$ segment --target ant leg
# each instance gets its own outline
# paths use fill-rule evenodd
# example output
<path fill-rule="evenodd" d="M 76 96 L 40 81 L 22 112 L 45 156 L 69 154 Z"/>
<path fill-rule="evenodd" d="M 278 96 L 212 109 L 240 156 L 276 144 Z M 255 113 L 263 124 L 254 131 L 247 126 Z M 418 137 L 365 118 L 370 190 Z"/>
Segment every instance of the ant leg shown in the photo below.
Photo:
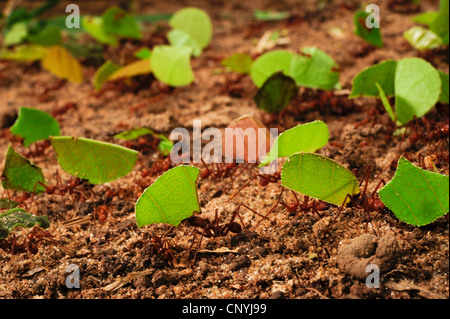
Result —
<path fill-rule="evenodd" d="M 259 174 L 255 174 L 248 182 L 247 180 L 247 183 L 242 187 L 234 194 L 230 197 L 230 200 L 234 198 L 236 196 L 252 182 L 258 175 Z"/>
<path fill-rule="evenodd" d="M 346 206 L 347 200 L 350 200 L 352 203 L 353 199 L 352 196 L 349 194 L 348 193 L 345 197 L 343 202 L 340 207 L 338 212 L 334 218 L 333 218 L 329 224 L 328 223 L 327 229 L 329 229 L 334 222 L 335 222 L 342 212 L 343 208 Z"/>

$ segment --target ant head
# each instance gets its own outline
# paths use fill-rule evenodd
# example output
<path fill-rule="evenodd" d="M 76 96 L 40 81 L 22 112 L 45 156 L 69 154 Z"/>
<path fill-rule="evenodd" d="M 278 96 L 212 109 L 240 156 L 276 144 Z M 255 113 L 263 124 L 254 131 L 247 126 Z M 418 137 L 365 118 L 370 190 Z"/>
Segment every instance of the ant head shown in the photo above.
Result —
<path fill-rule="evenodd" d="M 293 202 L 287 205 L 287 209 L 289 213 L 293 213 L 297 211 L 298 207 L 298 203 Z"/>
<path fill-rule="evenodd" d="M 264 186 L 263 187 L 268 185 L 269 183 L 269 179 L 265 177 L 261 176 L 259 180 L 259 182 L 260 186 Z"/>
<path fill-rule="evenodd" d="M 207 223 L 207 221 L 200 217 L 194 216 L 187 219 L 187 220 L 190 225 L 196 227 L 204 227 Z"/>
<path fill-rule="evenodd" d="M 205 168 L 206 169 L 203 169 L 200 173 L 200 177 L 201 179 L 205 179 L 209 177 L 210 173 L 210 171 L 209 170 Z"/>
<path fill-rule="evenodd" d="M 236 222 L 234 222 L 229 225 L 229 231 L 236 234 L 240 233 L 242 230 L 242 228 L 240 224 Z"/>

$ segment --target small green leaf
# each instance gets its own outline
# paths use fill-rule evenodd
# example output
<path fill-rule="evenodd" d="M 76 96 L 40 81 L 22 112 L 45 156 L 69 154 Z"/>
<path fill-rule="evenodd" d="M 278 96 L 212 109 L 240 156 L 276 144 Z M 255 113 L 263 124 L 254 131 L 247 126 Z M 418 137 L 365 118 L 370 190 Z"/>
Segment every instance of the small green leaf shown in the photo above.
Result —
<path fill-rule="evenodd" d="M 4 41 L 4 45 L 9 46 L 16 45 L 22 43 L 25 39 L 27 37 L 28 33 L 27 23 L 23 22 L 19 22 L 14 24 L 10 30 L 5 34 Z"/>
<path fill-rule="evenodd" d="M 287 12 L 277 12 L 265 10 L 255 10 L 254 13 L 256 20 L 263 21 L 276 21 L 285 19 L 289 17 L 291 13 Z"/>
<path fill-rule="evenodd" d="M 141 59 L 136 61 L 135 61 L 115 71 L 108 79 L 108 81 L 111 81 L 116 80 L 122 78 L 127 78 L 135 76 L 144 74 L 148 74 L 152 72 L 151 66 L 150 59 Z"/>
<path fill-rule="evenodd" d="M 39 227 L 46 229 L 50 226 L 47 216 L 44 215 L 40 216 L 31 215 L 24 210 L 20 208 L 14 208 L 1 214 L 0 215 L 0 240 L 7 238 L 9 234 L 14 228 L 19 226 L 29 228 L 39 225 Z"/>
<path fill-rule="evenodd" d="M 356 12 L 354 16 L 355 34 L 374 46 L 379 48 L 383 46 L 383 42 L 381 34 L 380 28 L 367 28 L 366 23 L 366 18 L 371 14 L 362 10 Z"/>
<path fill-rule="evenodd" d="M 439 100 L 439 102 L 444 103 L 449 103 L 449 74 L 439 71 L 439 73 L 441 80 L 441 94 Z"/>
<path fill-rule="evenodd" d="M 63 170 L 72 175 L 79 178 L 88 180 L 91 184 L 101 184 L 106 183 L 127 175 L 134 167 L 138 156 L 138 152 L 121 146 L 104 142 L 83 138 L 66 137 L 55 137 L 51 138 L 52 145 L 58 158 L 58 161 Z"/>
<path fill-rule="evenodd" d="M 313 153 L 327 144 L 329 139 L 329 131 L 327 125 L 322 121 L 315 121 L 313 122 L 298 125 L 280 134 L 275 141 L 269 153 L 259 166 L 261 167 L 266 165 L 280 157 L 288 157 L 296 153 L 304 152 L 307 153 Z"/>
<path fill-rule="evenodd" d="M 399 219 L 411 225 L 420 226 L 426 225 L 433 222 L 438 218 L 445 215 L 449 212 L 449 176 L 439 174 L 424 170 L 414 165 L 403 157 L 400 157 L 395 175 L 391 181 L 382 188 L 379 192 L 380 197 L 383 202 L 395 215 Z"/>
<path fill-rule="evenodd" d="M 109 8 L 103 13 L 102 18 L 102 27 L 105 32 L 109 34 L 116 35 L 128 38 L 141 39 L 142 35 L 140 30 L 136 22 L 132 16 L 124 10 L 114 6 Z"/>
<path fill-rule="evenodd" d="M 395 93 L 395 89 L 394 85 L 397 62 L 393 60 L 387 60 L 367 68 L 362 71 L 354 78 L 352 91 L 349 97 L 352 98 L 361 96 L 372 97 L 379 97 L 379 90 L 377 89 L 376 82 L 382 88 L 386 96 L 393 96 Z"/>
<path fill-rule="evenodd" d="M 419 118 L 426 114 L 438 101 L 441 91 L 441 80 L 438 72 L 431 64 L 424 60 L 419 58 L 406 58 L 398 61 L 395 76 L 395 109 L 397 120 L 402 124 L 406 124 L 415 116 Z"/>
<path fill-rule="evenodd" d="M 82 27 L 87 32 L 94 38 L 101 43 L 113 46 L 117 46 L 118 40 L 116 36 L 108 33 L 103 29 L 103 19 L 100 17 L 96 17 L 84 16 L 81 20 Z"/>
<path fill-rule="evenodd" d="M 194 79 L 194 75 L 190 63 L 190 57 L 193 49 L 189 47 L 175 47 L 162 45 L 160 46 L 155 46 L 151 58 L 151 67 L 156 78 L 167 85 L 174 86 L 182 86 L 190 84 Z"/>
<path fill-rule="evenodd" d="M 33 192 L 40 193 L 45 191 L 45 187 L 39 183 L 46 185 L 46 181 L 41 169 L 32 163 L 26 158 L 19 154 L 9 145 L 6 155 L 5 164 L 1 178 L 2 180 L 2 185 L 4 189 L 9 189 L 28 192 Z"/>
<path fill-rule="evenodd" d="M 440 37 L 436 35 L 433 31 L 423 28 L 419 26 L 415 26 L 404 32 L 403 36 L 412 46 L 418 50 L 431 50 L 440 47 L 443 43 Z"/>
<path fill-rule="evenodd" d="M 145 190 L 138 200 L 135 206 L 136 223 L 140 227 L 151 224 L 162 223 L 178 226 L 181 221 L 192 216 L 196 212 L 200 212 L 200 206 L 198 201 L 197 188 L 197 181 L 200 170 L 197 167 L 181 165 L 169 170 L 162 175 L 150 186 Z"/>
<path fill-rule="evenodd" d="M 145 47 L 135 53 L 134 56 L 140 59 L 147 59 L 151 57 L 151 50 Z"/>
<path fill-rule="evenodd" d="M 18 118 L 10 130 L 14 135 L 18 135 L 24 139 L 24 145 L 28 146 L 36 141 L 45 140 L 52 136 L 60 136 L 60 127 L 57 121 L 52 116 L 45 112 L 37 109 L 32 108 L 20 107 Z"/>
<path fill-rule="evenodd" d="M 201 55 L 202 51 L 202 49 L 198 43 L 198 42 L 193 39 L 187 32 L 181 30 L 175 29 L 170 31 L 167 35 L 168 40 L 172 47 L 191 47 L 193 56 L 197 57 Z"/>
<path fill-rule="evenodd" d="M 258 91 L 254 99 L 258 107 L 264 111 L 274 113 L 279 112 L 286 108 L 289 104 L 298 94 L 299 89 L 296 84 L 294 80 L 290 77 L 286 76 L 281 72 L 277 72 L 268 78 L 261 88 Z"/>
<path fill-rule="evenodd" d="M 290 76 L 291 64 L 295 54 L 287 51 L 281 50 L 273 50 L 262 55 L 257 59 L 253 62 L 250 74 L 253 81 L 257 87 L 261 87 L 268 78 L 272 75 L 277 72 L 282 71 L 285 76 Z"/>
<path fill-rule="evenodd" d="M 231 56 L 221 61 L 221 64 L 226 67 L 233 71 L 243 74 L 249 74 L 251 70 L 253 59 L 248 54 L 242 53 L 236 53 Z"/>
<path fill-rule="evenodd" d="M 61 44 L 62 39 L 61 36 L 61 32 L 59 28 L 51 25 L 46 27 L 38 33 L 36 34 L 30 34 L 27 38 L 29 42 L 34 44 L 46 46 L 51 46 L 59 44 Z"/>
<path fill-rule="evenodd" d="M 340 74 L 338 70 L 338 66 L 332 58 L 324 52 L 314 47 L 306 47 L 301 50 L 301 55 L 297 55 L 292 59 L 290 67 L 289 75 L 295 80 L 297 85 L 312 88 L 318 88 L 326 90 L 331 90 L 335 88 L 339 85 L 339 80 Z"/>
<path fill-rule="evenodd" d="M 138 138 L 138 137 L 150 134 L 155 135 L 154 131 L 145 127 L 137 127 L 126 131 L 124 131 L 115 135 L 114 134 L 114 138 L 125 140 L 132 140 Z"/>
<path fill-rule="evenodd" d="M 282 169 L 281 180 L 283 186 L 307 196 L 336 205 L 343 205 L 345 199 L 347 204 L 350 200 L 346 195 L 353 196 L 359 193 L 359 186 L 356 178 L 351 171 L 334 161 L 326 157 L 317 154 L 305 153 L 298 153 L 290 156 L 284 164 Z"/>
<path fill-rule="evenodd" d="M 212 38 L 212 23 L 208 15 L 204 10 L 192 7 L 188 7 L 180 10 L 175 13 L 172 17 L 169 22 L 170 26 L 174 29 L 183 31 L 189 35 L 198 45 L 202 49 L 206 48 L 209 44 Z"/>
<path fill-rule="evenodd" d="M 4 48 L 0 50 L 0 60 L 5 59 L 5 60 L 26 61 L 34 61 L 43 59 L 47 53 L 47 49 L 41 46 L 37 45 L 23 45 L 17 46 L 12 50 L 8 50 Z"/>
<path fill-rule="evenodd" d="M 97 90 L 101 89 L 104 83 L 108 81 L 108 80 L 112 74 L 120 69 L 120 66 L 119 66 L 108 60 L 98 69 L 94 76 L 93 82 L 96 89 Z"/>

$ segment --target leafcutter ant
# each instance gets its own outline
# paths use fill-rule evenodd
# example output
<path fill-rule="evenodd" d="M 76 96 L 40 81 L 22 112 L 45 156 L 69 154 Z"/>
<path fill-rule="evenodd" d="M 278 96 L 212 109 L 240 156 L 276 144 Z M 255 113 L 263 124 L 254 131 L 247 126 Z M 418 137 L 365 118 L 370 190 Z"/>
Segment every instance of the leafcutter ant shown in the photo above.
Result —
<path fill-rule="evenodd" d="M 34 255 L 38 253 L 38 243 L 44 240 L 54 241 L 51 234 L 47 231 L 44 230 L 37 226 L 34 226 L 30 233 L 29 233 L 27 237 L 22 243 L 18 243 L 14 234 L 11 241 L 6 239 L 0 240 L 0 248 L 6 252 L 13 255 L 20 254 L 28 252 Z"/>

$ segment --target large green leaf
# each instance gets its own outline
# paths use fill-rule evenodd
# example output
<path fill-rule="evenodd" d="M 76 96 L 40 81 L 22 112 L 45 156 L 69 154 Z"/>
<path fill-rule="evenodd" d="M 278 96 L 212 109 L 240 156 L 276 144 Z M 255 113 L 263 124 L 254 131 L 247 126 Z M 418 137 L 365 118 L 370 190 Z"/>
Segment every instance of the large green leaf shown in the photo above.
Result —
<path fill-rule="evenodd" d="M 212 23 L 208 15 L 204 10 L 197 8 L 192 7 L 188 7 L 180 10 L 175 13 L 172 17 L 169 22 L 170 26 L 174 29 L 183 31 L 187 34 L 197 43 L 199 47 L 203 49 L 208 46 L 212 38 Z"/>
<path fill-rule="evenodd" d="M 269 153 L 260 165 L 260 167 L 266 165 L 280 157 L 288 157 L 296 153 L 304 152 L 307 153 L 313 153 L 327 144 L 329 139 L 329 131 L 327 125 L 322 121 L 315 121 L 313 122 L 298 125 L 280 134 L 275 141 Z"/>
<path fill-rule="evenodd" d="M 91 184 L 101 184 L 106 183 L 127 175 L 134 167 L 138 156 L 138 152 L 121 146 L 104 142 L 83 138 L 78 138 L 65 136 L 51 138 L 52 145 L 57 155 L 59 163 L 63 170 L 70 174 L 79 178 L 88 180 Z"/>
<path fill-rule="evenodd" d="M 175 47 L 162 45 L 154 47 L 154 49 L 151 58 L 151 67 L 156 78 L 167 85 L 174 86 L 182 86 L 190 84 L 194 79 L 194 75 L 190 63 L 190 57 L 193 49 L 189 47 Z"/>
<path fill-rule="evenodd" d="M 292 60 L 296 54 L 287 51 L 281 50 L 275 50 L 264 54 L 258 58 L 253 62 L 250 74 L 253 81 L 257 87 L 261 87 L 268 78 L 272 75 L 277 72 L 282 71 L 284 75 L 290 76 L 291 64 Z"/>
<path fill-rule="evenodd" d="M 334 161 L 326 157 L 317 154 L 305 153 L 298 153 L 290 156 L 284 164 L 282 169 L 281 180 L 283 186 L 307 196 L 333 204 L 340 205 L 344 204 L 345 199 L 347 204 L 350 200 L 347 196 L 353 196 L 359 193 L 359 186 L 356 178 L 351 171 Z"/>
<path fill-rule="evenodd" d="M 297 86 L 303 86 L 313 88 L 318 88 L 326 90 L 330 90 L 339 86 L 339 80 L 340 74 L 338 70 L 338 66 L 332 58 L 324 52 L 314 47 L 306 47 L 301 50 L 301 54 L 294 57 L 291 62 L 289 74 L 296 82 Z"/>
<path fill-rule="evenodd" d="M 398 121 L 402 124 L 406 124 L 415 116 L 419 118 L 426 114 L 438 101 L 441 91 L 441 80 L 438 72 L 431 64 L 424 60 L 419 58 L 406 58 L 398 61 L 395 76 L 395 110 Z"/>
<path fill-rule="evenodd" d="M 29 228 L 33 227 L 37 225 L 42 228 L 49 228 L 50 224 L 48 219 L 46 215 L 40 216 L 31 215 L 24 210 L 20 208 L 14 208 L 1 214 L 0 215 L 0 240 L 7 238 L 9 234 L 14 228 L 19 226 Z"/>
<path fill-rule="evenodd" d="M 258 91 L 254 99 L 258 107 L 259 108 L 267 112 L 276 113 L 274 112 L 279 112 L 286 108 L 289 104 L 298 94 L 299 89 L 296 84 L 294 80 L 290 77 L 285 75 L 281 72 L 277 72 L 268 78 L 261 88 Z"/>
<path fill-rule="evenodd" d="M 6 155 L 5 164 L 1 178 L 2 180 L 2 185 L 4 189 L 9 189 L 28 192 L 33 192 L 40 193 L 46 190 L 42 184 L 46 184 L 46 181 L 41 169 L 32 163 L 26 158 L 19 154 L 9 145 Z"/>
<path fill-rule="evenodd" d="M 380 197 L 384 204 L 401 220 L 409 224 L 417 226 L 422 226 L 430 223 L 449 212 L 449 176 L 439 174 L 424 170 L 414 165 L 402 156 L 399 160 L 396 172 L 392 180 L 382 188 L 379 192 Z"/>
<path fill-rule="evenodd" d="M 16 121 L 10 130 L 14 135 L 18 135 L 24 139 L 24 145 L 27 146 L 37 141 L 48 139 L 51 136 L 60 136 L 60 127 L 57 121 L 52 116 L 45 112 L 37 109 L 31 108 L 21 107 Z"/>
<path fill-rule="evenodd" d="M 200 212 L 197 191 L 197 181 L 200 170 L 197 167 L 181 165 L 169 170 L 162 175 L 150 186 L 145 190 L 138 200 L 135 207 L 136 220 L 138 227 L 158 223 L 163 223 L 178 226 L 181 221 L 192 216 L 196 212 Z"/>

